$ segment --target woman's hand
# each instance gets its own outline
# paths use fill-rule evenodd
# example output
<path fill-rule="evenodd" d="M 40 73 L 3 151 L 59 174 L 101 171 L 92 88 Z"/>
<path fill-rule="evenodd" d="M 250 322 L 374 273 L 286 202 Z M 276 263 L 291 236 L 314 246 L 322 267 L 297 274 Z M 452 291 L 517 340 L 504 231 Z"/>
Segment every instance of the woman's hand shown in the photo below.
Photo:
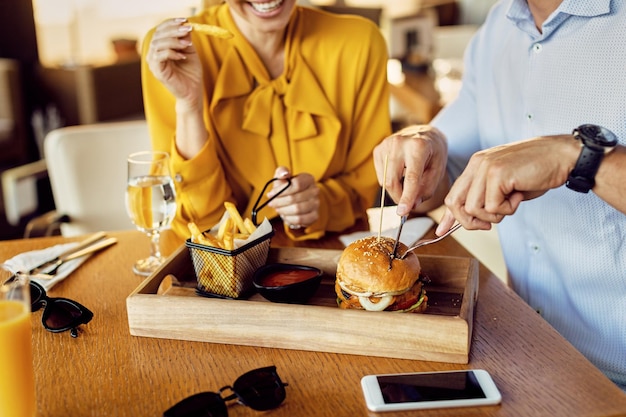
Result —
<path fill-rule="evenodd" d="M 202 69 L 199 58 L 191 41 L 190 33 L 192 29 L 190 25 L 185 25 L 188 19 L 182 18 L 168 19 L 156 27 L 150 43 L 146 59 L 149 67 L 154 76 L 176 97 L 177 103 L 190 106 L 201 104 L 203 91 L 202 80 Z"/>
<path fill-rule="evenodd" d="M 278 167 L 275 172 L 275 178 L 286 179 L 291 179 L 291 185 L 282 193 L 267 205 L 275 210 L 286 224 L 295 229 L 309 226 L 318 219 L 320 202 L 319 195 L 319 189 L 313 176 L 307 173 L 302 173 L 294 176 L 284 167 Z M 283 180 L 274 181 L 272 190 L 268 193 L 267 197 L 270 198 L 277 194 L 288 183 Z"/>

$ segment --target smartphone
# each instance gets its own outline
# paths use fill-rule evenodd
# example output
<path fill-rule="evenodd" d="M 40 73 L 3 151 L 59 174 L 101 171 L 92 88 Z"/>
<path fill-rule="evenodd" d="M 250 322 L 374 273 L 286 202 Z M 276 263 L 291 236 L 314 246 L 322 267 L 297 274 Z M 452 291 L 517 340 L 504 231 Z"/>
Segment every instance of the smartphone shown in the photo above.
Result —
<path fill-rule="evenodd" d="M 367 407 L 370 411 L 394 411 L 437 408 L 466 407 L 471 406 L 494 405 L 501 403 L 501 394 L 487 371 L 481 369 L 471 370 L 375 375 L 366 375 L 360 380 Z"/>

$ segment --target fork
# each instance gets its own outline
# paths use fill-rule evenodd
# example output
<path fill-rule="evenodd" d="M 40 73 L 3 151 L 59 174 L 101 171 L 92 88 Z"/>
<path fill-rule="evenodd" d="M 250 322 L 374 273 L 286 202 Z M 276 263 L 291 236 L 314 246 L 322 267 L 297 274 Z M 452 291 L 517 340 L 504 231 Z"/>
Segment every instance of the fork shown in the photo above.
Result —
<path fill-rule="evenodd" d="M 457 230 L 461 227 L 460 222 L 451 228 L 445 233 L 437 238 L 420 240 L 412 246 L 407 249 L 402 256 L 398 258 L 402 260 L 406 257 L 408 253 L 420 247 L 434 243 L 438 242 L 451 234 Z"/>

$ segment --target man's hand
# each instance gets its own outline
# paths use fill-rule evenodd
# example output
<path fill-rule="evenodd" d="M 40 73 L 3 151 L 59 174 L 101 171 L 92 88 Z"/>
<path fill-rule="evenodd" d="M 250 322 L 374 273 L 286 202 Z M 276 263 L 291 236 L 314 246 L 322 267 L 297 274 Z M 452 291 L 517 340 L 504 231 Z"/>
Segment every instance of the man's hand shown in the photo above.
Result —
<path fill-rule="evenodd" d="M 406 128 L 384 139 L 374 150 L 374 162 L 379 184 L 383 185 L 390 196 L 398 205 L 398 215 L 407 215 L 411 210 L 415 210 L 423 202 L 434 196 L 440 184 L 446 175 L 447 151 L 447 143 L 443 134 L 434 127 L 423 125 Z"/>
<path fill-rule="evenodd" d="M 456 180 L 445 199 L 445 203 L 447 207 L 446 224 L 450 222 L 451 217 L 456 219 L 467 229 L 490 229 L 492 223 L 499 223 L 504 216 L 514 214 L 522 201 L 539 197 L 549 190 L 563 185 L 574 165 L 580 151 L 579 147 L 569 134 L 560 136 L 540 137 L 491 148 L 474 154 L 460 177 Z M 443 233 L 445 228 L 442 220 L 441 228 Z"/>

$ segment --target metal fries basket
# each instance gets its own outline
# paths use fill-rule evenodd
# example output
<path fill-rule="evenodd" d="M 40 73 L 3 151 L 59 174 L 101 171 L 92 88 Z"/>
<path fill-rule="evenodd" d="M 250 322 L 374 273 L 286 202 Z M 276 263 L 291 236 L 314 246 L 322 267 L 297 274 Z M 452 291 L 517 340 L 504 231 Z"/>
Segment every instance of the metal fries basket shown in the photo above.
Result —
<path fill-rule="evenodd" d="M 252 280 L 254 272 L 266 263 L 270 246 L 270 240 L 274 233 L 273 228 L 270 232 L 232 251 L 192 242 L 190 238 L 185 241 L 189 250 L 197 279 L 197 291 L 199 295 L 227 298 L 244 298 L 254 291 Z"/>

